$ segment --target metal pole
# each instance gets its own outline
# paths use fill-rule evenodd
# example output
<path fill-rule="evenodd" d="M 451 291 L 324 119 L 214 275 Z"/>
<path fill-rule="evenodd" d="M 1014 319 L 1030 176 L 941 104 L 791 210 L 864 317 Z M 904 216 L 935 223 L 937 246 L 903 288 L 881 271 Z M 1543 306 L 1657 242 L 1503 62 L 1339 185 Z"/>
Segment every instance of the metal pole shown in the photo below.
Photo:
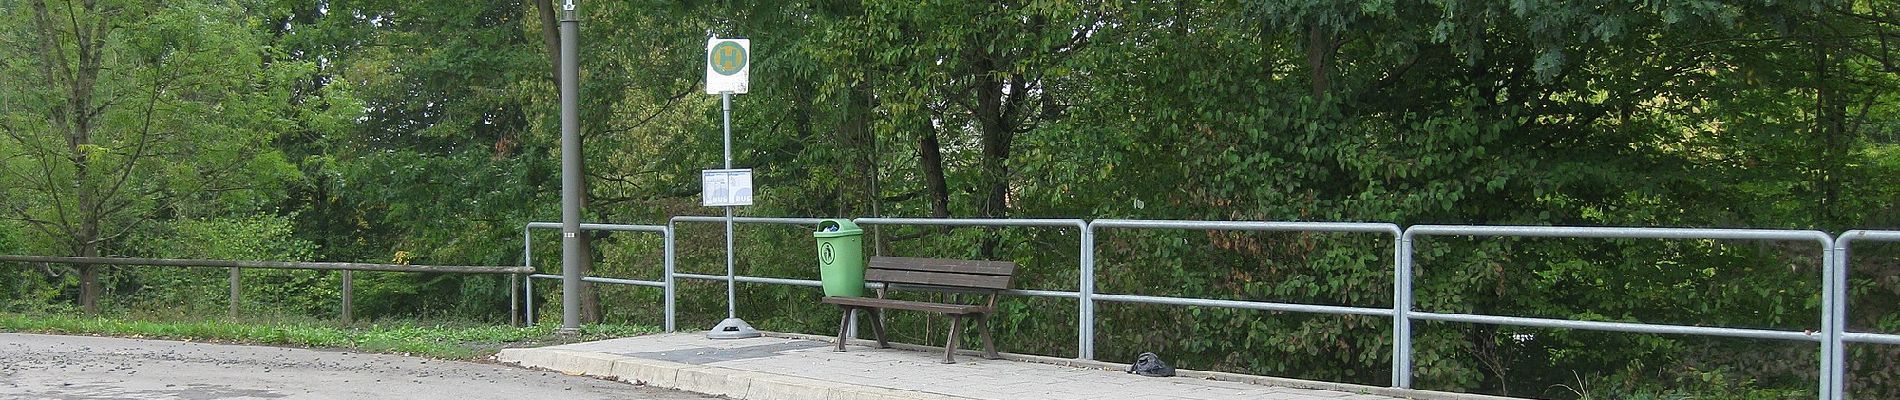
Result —
<path fill-rule="evenodd" d="M 1832 276 L 1836 267 L 1833 258 L 1833 243 L 1827 243 L 1823 247 L 1821 326 L 1821 342 L 1819 360 L 1819 399 L 1828 400 L 1837 398 L 1832 389 L 1831 383 L 1834 379 L 1832 364 L 1836 363 L 1834 349 L 1837 344 L 1836 340 L 1838 331 L 1833 318 L 1833 309 L 1836 304 L 1833 287 L 1834 283 Z"/>
<path fill-rule="evenodd" d="M 533 278 L 524 279 L 524 291 L 525 296 L 524 305 L 526 309 L 526 325 L 530 327 L 534 326 L 537 321 L 535 316 L 534 299 L 534 293 Z"/>
<path fill-rule="evenodd" d="M 762 335 L 744 321 L 736 316 L 736 284 L 734 235 L 733 222 L 733 206 L 724 206 L 725 219 L 726 261 L 728 296 L 728 317 L 708 332 L 708 337 L 715 339 L 729 339 L 757 337 Z M 731 92 L 721 92 L 722 103 L 724 147 L 724 169 L 732 169 L 731 145 L 732 141 L 731 130 Z"/>
<path fill-rule="evenodd" d="M 724 224 L 725 229 L 726 259 L 726 274 L 728 278 L 728 294 L 728 319 L 736 318 L 736 281 L 732 279 L 736 274 L 734 265 L 735 263 L 732 214 L 732 206 L 725 206 L 724 212 L 727 219 Z"/>
<path fill-rule="evenodd" d="M 1823 346 L 1821 391 L 1824 399 L 1837 400 L 1846 398 L 1844 383 L 1845 377 L 1845 356 L 1843 336 L 1846 329 L 1847 300 L 1846 279 L 1850 272 L 1849 253 L 1848 247 L 1852 239 L 1847 232 L 1832 240 L 1832 247 L 1823 260 L 1830 268 L 1824 268 L 1823 328 L 1825 341 Z"/>
<path fill-rule="evenodd" d="M 573 0 L 564 2 L 560 26 L 560 76 L 562 176 L 563 269 L 562 306 L 563 317 L 560 332 L 572 334 L 578 331 L 581 318 L 582 273 L 590 260 L 586 253 L 586 243 L 580 239 L 580 221 L 582 212 L 583 180 L 581 168 L 582 148 L 579 130 L 578 97 L 578 15 Z"/>
<path fill-rule="evenodd" d="M 1080 272 L 1080 284 L 1078 297 L 1080 308 L 1079 312 L 1080 316 L 1078 339 L 1078 359 L 1085 360 L 1094 360 L 1094 344 L 1095 316 L 1093 299 L 1095 287 L 1094 264 L 1094 232 L 1092 226 L 1085 222 L 1077 222 L 1081 238 L 1079 253 Z"/>
<path fill-rule="evenodd" d="M 676 332 L 676 309 L 675 252 L 675 228 L 673 223 L 669 221 L 667 228 L 663 234 L 663 279 L 665 283 L 663 297 L 664 331 L 669 332 Z"/>
<path fill-rule="evenodd" d="M 1413 245 L 1412 234 L 1409 230 L 1399 235 L 1395 252 L 1396 260 L 1393 315 L 1394 331 L 1393 368 L 1392 387 L 1406 389 L 1411 388 L 1412 348 L 1411 321 L 1408 314 L 1412 307 L 1412 289 Z"/>
<path fill-rule="evenodd" d="M 735 275 L 734 260 L 734 245 L 733 212 L 731 206 L 724 206 L 724 220 L 726 247 L 726 268 L 728 280 L 728 318 L 736 318 L 736 281 L 732 279 Z M 724 150 L 724 169 L 732 169 L 730 116 L 731 112 L 731 92 L 721 92 L 722 102 Z"/>
<path fill-rule="evenodd" d="M 524 247 L 522 268 L 533 268 L 532 253 L 531 228 L 524 225 L 523 232 L 523 237 Z M 532 278 L 527 278 L 523 277 L 516 287 L 511 288 L 511 296 L 515 293 L 520 292 L 531 286 Z M 514 310 L 511 315 L 511 319 L 521 314 L 523 310 Z M 517 306 L 518 300 L 511 298 L 511 307 Z M 522 294 L 523 299 L 529 297 L 532 293 Z M 524 318 L 529 320 L 526 325 L 532 325 L 531 318 Z M 520 305 L 524 308 L 527 308 L 531 305 Z M 523 326 L 518 323 L 514 326 Z"/>

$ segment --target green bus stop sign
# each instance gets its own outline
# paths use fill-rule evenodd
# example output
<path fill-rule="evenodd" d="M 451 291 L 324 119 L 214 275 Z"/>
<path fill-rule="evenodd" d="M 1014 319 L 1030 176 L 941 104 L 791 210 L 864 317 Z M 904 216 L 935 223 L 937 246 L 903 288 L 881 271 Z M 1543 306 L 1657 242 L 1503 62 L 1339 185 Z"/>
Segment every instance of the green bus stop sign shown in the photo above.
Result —
<path fill-rule="evenodd" d="M 715 44 L 708 53 L 707 64 L 711 70 L 721 75 L 733 75 L 742 71 L 747 65 L 749 61 L 746 49 L 737 42 L 727 40 Z"/>

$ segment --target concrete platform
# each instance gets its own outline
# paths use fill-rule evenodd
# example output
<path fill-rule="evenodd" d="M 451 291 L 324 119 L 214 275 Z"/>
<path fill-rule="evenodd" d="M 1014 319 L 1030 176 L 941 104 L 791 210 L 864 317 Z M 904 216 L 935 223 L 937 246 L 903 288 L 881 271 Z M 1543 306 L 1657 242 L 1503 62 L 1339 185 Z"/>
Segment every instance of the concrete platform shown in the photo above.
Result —
<path fill-rule="evenodd" d="M 751 400 L 808 399 L 848 400 L 933 399 L 1261 399 L 1284 400 L 1499 399 L 1494 397 L 1182 370 L 1177 377 L 1153 378 L 1123 373 L 1120 365 L 1046 357 L 1006 354 L 1003 360 L 986 360 L 972 355 L 959 355 L 957 364 L 941 364 L 941 347 L 934 352 L 919 346 L 877 350 L 854 341 L 847 352 L 835 352 L 827 338 L 804 335 L 769 333 L 763 338 L 714 340 L 696 332 L 652 335 L 539 348 L 502 350 L 497 361 L 573 374 L 605 377 L 634 383 Z"/>

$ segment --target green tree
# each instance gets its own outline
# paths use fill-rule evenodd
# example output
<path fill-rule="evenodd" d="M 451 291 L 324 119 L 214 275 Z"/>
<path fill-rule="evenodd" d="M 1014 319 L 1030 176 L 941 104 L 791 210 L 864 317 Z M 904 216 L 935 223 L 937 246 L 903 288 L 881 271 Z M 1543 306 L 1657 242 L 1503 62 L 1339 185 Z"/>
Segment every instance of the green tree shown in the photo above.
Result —
<path fill-rule="evenodd" d="M 245 7 L 221 3 L 71 2 L 53 5 L 43 0 L 9 1 L 5 5 L 5 37 L 1 51 L 0 127 L 5 145 L 0 147 L 0 199 L 4 197 L 5 218 L 22 222 L 59 252 L 74 256 L 94 257 L 122 250 L 122 238 L 153 219 L 177 215 L 214 214 L 225 208 L 245 209 L 268 205 L 269 193 L 296 174 L 270 145 L 277 134 L 295 123 L 283 87 L 309 74 L 309 64 L 278 62 Z M 100 291 L 99 266 L 80 267 L 80 306 L 95 312 Z"/>

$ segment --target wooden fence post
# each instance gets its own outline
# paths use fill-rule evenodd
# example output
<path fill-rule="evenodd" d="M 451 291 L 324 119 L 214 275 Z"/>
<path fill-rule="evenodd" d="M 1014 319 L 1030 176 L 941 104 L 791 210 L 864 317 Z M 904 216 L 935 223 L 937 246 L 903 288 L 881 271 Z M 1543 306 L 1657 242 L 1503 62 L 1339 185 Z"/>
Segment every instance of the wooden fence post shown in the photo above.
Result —
<path fill-rule="evenodd" d="M 353 271 L 349 270 L 341 270 L 342 290 L 341 319 L 344 324 L 348 325 L 353 323 Z"/>
<path fill-rule="evenodd" d="M 229 287 L 228 310 L 228 318 L 235 320 L 239 312 L 239 304 L 241 301 L 241 268 L 233 267 L 229 269 Z"/>

